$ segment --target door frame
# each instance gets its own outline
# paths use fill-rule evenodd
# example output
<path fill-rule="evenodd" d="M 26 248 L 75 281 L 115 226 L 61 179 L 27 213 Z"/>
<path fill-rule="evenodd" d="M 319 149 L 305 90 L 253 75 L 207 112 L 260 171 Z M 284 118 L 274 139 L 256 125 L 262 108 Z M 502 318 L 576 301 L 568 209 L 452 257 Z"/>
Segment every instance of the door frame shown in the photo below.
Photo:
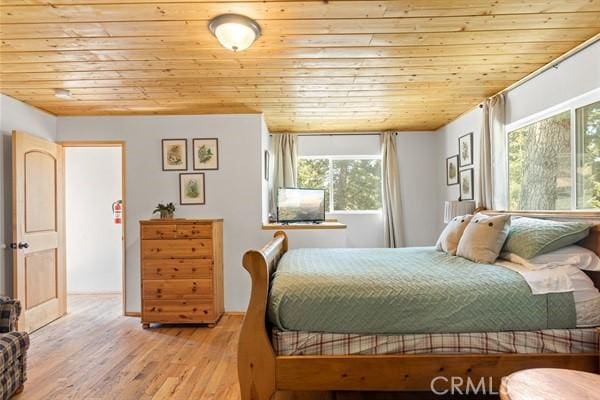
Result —
<path fill-rule="evenodd" d="M 122 255 L 121 268 L 122 290 L 122 315 L 129 316 L 139 316 L 139 313 L 128 313 L 126 309 L 127 292 L 126 291 L 126 219 L 127 213 L 126 190 L 126 142 L 117 140 L 113 141 L 89 141 L 80 140 L 76 141 L 62 141 L 56 142 L 64 148 L 73 147 L 121 147 L 121 186 L 123 207 L 122 216 Z M 65 171 L 67 166 L 65 161 Z"/>

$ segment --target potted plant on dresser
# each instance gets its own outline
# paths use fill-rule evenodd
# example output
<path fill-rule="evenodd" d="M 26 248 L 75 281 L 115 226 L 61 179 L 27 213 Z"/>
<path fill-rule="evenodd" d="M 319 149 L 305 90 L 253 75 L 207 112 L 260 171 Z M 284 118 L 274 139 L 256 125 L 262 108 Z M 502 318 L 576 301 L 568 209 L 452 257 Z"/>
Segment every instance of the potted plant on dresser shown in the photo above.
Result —
<path fill-rule="evenodd" d="M 175 205 L 171 202 L 167 204 L 165 204 L 159 203 L 153 212 L 153 214 L 160 213 L 160 219 L 173 219 L 175 210 Z"/>

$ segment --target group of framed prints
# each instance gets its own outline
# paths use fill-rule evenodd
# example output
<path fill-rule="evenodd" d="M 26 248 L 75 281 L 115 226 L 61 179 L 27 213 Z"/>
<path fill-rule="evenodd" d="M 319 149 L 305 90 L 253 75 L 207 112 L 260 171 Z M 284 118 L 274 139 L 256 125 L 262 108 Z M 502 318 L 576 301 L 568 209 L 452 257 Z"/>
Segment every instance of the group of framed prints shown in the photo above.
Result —
<path fill-rule="evenodd" d="M 184 172 L 179 174 L 180 205 L 200 205 L 205 204 L 206 200 L 205 187 L 205 174 L 202 172 Z M 193 171 L 219 170 L 219 151 L 217 138 L 202 138 L 200 139 L 192 139 Z M 162 139 L 162 171 L 188 171 L 188 139 Z"/>
<path fill-rule="evenodd" d="M 458 154 L 451 156 L 446 159 L 446 170 L 447 186 L 455 185 L 459 184 L 460 200 L 474 200 L 474 181 L 473 158 L 473 133 L 471 132 L 458 138 Z"/>

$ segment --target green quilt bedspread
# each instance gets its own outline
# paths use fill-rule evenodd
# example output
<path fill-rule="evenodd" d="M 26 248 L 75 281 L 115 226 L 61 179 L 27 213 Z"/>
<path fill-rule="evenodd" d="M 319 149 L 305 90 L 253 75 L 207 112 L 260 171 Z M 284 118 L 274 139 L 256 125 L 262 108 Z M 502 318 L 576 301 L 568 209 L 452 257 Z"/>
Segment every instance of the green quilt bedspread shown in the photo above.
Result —
<path fill-rule="evenodd" d="M 576 324 L 575 306 L 572 293 L 532 295 L 528 284 L 519 274 L 501 266 L 474 263 L 460 257 L 450 256 L 429 247 L 392 249 L 292 249 L 283 256 L 273 277 L 269 305 L 269 318 L 278 329 L 286 330 L 349 333 L 392 334 L 442 332 L 491 332 L 513 330 L 528 330 L 574 328 Z"/>

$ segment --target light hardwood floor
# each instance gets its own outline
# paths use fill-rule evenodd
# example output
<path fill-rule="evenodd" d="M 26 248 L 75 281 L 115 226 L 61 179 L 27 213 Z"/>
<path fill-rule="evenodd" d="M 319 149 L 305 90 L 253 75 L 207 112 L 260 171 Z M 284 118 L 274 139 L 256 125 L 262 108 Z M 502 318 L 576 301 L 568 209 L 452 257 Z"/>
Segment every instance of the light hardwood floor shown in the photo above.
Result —
<path fill-rule="evenodd" d="M 14 400 L 193 400 L 239 400 L 236 363 L 236 351 L 238 334 L 242 320 L 242 316 L 226 314 L 215 328 L 180 326 L 159 327 L 143 330 L 139 318 L 120 316 L 120 295 L 104 295 L 100 296 L 78 295 L 69 297 L 69 314 L 32 334 L 28 362 L 28 380 L 25 385 L 25 390 Z M 414 395 L 387 393 L 278 393 L 275 400 L 310 400 L 415 399 Z M 440 396 L 417 397 L 441 399 Z"/>

